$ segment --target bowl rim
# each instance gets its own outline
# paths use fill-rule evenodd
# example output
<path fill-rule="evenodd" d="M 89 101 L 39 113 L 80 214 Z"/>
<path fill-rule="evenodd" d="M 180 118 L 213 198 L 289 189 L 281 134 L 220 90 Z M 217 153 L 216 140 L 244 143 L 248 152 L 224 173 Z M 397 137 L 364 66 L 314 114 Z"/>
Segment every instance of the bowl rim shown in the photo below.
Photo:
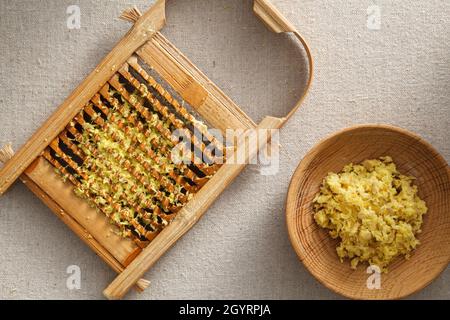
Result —
<path fill-rule="evenodd" d="M 322 146 L 330 140 L 338 136 L 352 131 L 356 131 L 362 129 L 381 129 L 390 130 L 410 137 L 416 140 L 430 150 L 434 152 L 438 161 L 446 166 L 447 179 L 450 180 L 450 167 L 444 157 L 440 154 L 436 148 L 419 135 L 408 130 L 400 127 L 388 124 L 368 123 L 364 124 L 359 124 L 343 128 L 320 139 L 302 158 L 299 162 L 291 177 L 285 202 L 285 219 L 290 243 L 301 263 L 316 280 L 331 291 L 347 298 L 358 300 L 368 299 L 366 298 L 348 294 L 343 290 L 341 291 L 331 285 L 320 277 L 316 276 L 314 269 L 310 265 L 303 262 L 305 258 L 304 254 L 299 248 L 298 242 L 295 238 L 295 234 L 294 227 L 288 223 L 291 209 L 288 203 L 292 201 L 292 198 L 297 196 L 297 192 L 293 192 L 296 180 L 295 178 L 302 173 L 302 169 L 311 161 Z M 441 275 L 450 263 L 450 256 L 446 265 L 445 263 L 429 281 L 425 282 L 416 289 L 410 292 L 404 294 L 400 294 L 394 297 L 389 297 L 383 300 L 393 300 L 405 298 L 422 290 Z"/>

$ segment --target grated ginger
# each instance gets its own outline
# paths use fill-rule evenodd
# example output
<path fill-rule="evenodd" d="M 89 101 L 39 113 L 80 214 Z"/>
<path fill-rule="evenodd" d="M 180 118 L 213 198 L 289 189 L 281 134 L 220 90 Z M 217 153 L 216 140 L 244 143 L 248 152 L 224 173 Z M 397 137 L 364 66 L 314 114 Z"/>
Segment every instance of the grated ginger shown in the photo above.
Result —
<path fill-rule="evenodd" d="M 375 265 L 385 272 L 389 263 L 399 256 L 403 256 L 408 259 L 411 251 L 420 245 L 416 235 L 421 232 L 422 217 L 427 211 L 426 203 L 417 195 L 417 186 L 413 185 L 414 177 L 402 175 L 397 170 L 396 166 L 391 157 L 386 156 L 376 160 L 367 160 L 357 165 L 349 164 L 339 173 L 329 173 L 325 178 L 319 192 L 313 200 L 314 210 L 314 218 L 318 225 L 328 230 L 332 238 L 339 238 L 340 242 L 336 249 L 342 263 L 345 257 L 350 259 L 351 268 L 355 269 L 360 262 L 367 262 L 371 265 Z"/>

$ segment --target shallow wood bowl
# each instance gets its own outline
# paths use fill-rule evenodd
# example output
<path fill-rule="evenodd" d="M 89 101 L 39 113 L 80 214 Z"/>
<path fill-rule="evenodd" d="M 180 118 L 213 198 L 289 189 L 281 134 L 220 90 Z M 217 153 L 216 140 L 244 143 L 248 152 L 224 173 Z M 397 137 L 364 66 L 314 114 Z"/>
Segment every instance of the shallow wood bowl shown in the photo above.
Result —
<path fill-rule="evenodd" d="M 335 134 L 321 142 L 310 151 L 301 162 L 295 172 L 290 185 L 286 203 L 287 224 L 289 235 L 292 245 L 303 264 L 320 282 L 333 291 L 347 297 L 357 299 L 398 299 L 419 291 L 435 279 L 447 266 L 450 260 L 450 170 L 444 158 L 429 144 L 418 136 L 400 128 L 382 125 L 363 125 L 346 129 Z M 340 171 L 347 163 L 358 163 L 366 159 L 373 159 L 387 155 L 391 156 L 402 174 L 416 176 L 415 184 L 419 187 L 419 196 L 426 201 L 429 211 L 424 217 L 423 231 L 418 237 L 421 243 L 408 260 L 397 258 L 389 267 L 389 273 L 381 274 L 380 289 L 368 289 L 367 283 L 370 276 L 366 265 L 361 265 L 355 270 L 351 270 L 348 259 L 341 263 L 335 249 L 338 242 L 330 237 L 326 231 L 319 227 L 314 221 L 312 201 L 327 173 Z"/>

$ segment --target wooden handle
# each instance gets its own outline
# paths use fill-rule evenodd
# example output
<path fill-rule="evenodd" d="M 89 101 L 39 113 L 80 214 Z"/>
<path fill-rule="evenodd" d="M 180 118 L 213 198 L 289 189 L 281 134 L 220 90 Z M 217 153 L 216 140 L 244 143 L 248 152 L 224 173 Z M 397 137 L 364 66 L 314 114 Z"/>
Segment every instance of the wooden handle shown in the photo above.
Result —
<path fill-rule="evenodd" d="M 115 271 L 119 273 L 124 270 L 124 266 L 93 237 L 85 237 L 84 235 L 86 231 L 82 226 L 69 215 L 65 214 L 63 208 L 57 203 L 37 184 L 35 182 L 28 172 L 26 172 L 20 176 L 20 180 L 42 201 L 46 204 L 51 211 L 57 216 L 86 244 Z M 14 152 L 10 143 L 0 149 L 0 163 L 5 163 L 13 157 Z M 136 290 L 140 292 L 144 291 L 149 285 L 151 281 L 144 279 L 139 279 L 136 283 Z M 28 169 L 32 171 L 31 167 L 36 167 L 36 160 Z"/>

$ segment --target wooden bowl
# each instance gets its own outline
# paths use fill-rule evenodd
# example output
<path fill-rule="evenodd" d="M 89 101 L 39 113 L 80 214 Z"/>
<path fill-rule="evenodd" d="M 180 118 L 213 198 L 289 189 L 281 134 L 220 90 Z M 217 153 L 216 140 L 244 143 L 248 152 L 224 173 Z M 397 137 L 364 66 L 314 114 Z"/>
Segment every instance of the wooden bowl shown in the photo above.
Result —
<path fill-rule="evenodd" d="M 295 172 L 290 184 L 286 205 L 287 225 L 291 243 L 300 259 L 306 267 L 320 282 L 333 291 L 347 297 L 357 299 L 398 299 L 419 291 L 435 279 L 447 266 L 450 260 L 450 170 L 444 158 L 429 144 L 414 134 L 402 129 L 385 125 L 363 125 L 349 128 L 335 134 L 321 142 L 310 151 L 301 162 Z M 347 163 L 358 163 L 366 159 L 373 159 L 386 155 L 391 156 L 402 174 L 415 176 L 420 196 L 426 203 L 429 209 L 428 213 L 424 216 L 423 232 L 417 236 L 421 243 L 413 252 L 410 259 L 398 258 L 389 266 L 389 272 L 381 274 L 380 289 L 368 289 L 367 282 L 372 273 L 368 273 L 367 264 L 359 265 L 356 271 L 351 269 L 349 261 L 340 262 L 335 249 L 338 241 L 331 238 L 326 230 L 319 227 L 314 221 L 312 201 L 327 173 L 340 171 Z"/>

